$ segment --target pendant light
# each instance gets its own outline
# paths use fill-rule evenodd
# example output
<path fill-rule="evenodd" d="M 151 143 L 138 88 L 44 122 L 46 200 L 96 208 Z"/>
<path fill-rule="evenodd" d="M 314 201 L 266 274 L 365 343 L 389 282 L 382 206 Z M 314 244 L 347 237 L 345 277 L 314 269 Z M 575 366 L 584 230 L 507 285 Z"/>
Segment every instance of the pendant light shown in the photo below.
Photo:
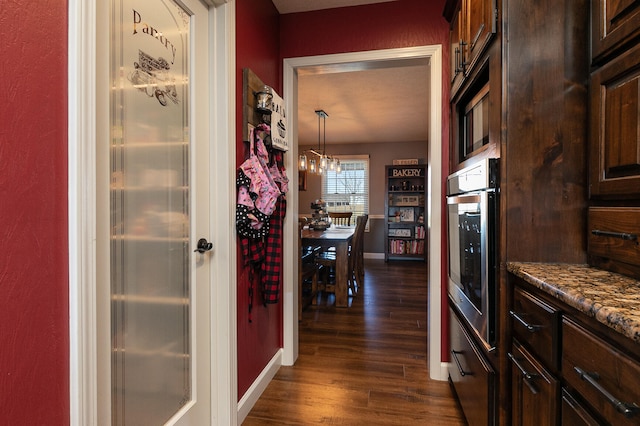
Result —
<path fill-rule="evenodd" d="M 317 150 L 311 149 L 308 151 L 319 157 L 318 161 L 312 158 L 308 160 L 306 155 L 304 152 L 299 156 L 298 167 L 300 171 L 308 170 L 312 173 L 322 174 L 330 170 L 340 174 L 341 168 L 339 159 L 326 155 L 326 119 L 328 115 L 323 109 L 315 110 L 315 112 L 318 116 L 318 145 Z M 322 139 L 321 137 L 321 119 L 323 126 Z M 321 141 L 322 143 L 322 150 L 321 147 Z"/>
<path fill-rule="evenodd" d="M 304 153 L 299 156 L 299 162 L 298 167 L 300 171 L 306 171 L 307 169 L 307 157 Z"/>

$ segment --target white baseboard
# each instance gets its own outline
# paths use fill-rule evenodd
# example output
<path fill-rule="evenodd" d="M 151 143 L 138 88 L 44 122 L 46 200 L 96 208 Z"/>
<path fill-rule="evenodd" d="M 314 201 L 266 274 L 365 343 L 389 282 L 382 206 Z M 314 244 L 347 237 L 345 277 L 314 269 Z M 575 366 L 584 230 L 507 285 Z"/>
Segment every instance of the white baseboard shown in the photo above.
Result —
<path fill-rule="evenodd" d="M 441 362 L 440 365 L 440 371 L 430 371 L 430 378 L 434 380 L 444 381 L 448 380 L 448 373 L 449 363 L 445 362 Z"/>
<path fill-rule="evenodd" d="M 375 259 L 384 260 L 385 256 L 384 253 L 365 253 L 367 252 L 363 253 L 363 257 L 366 259 Z"/>
<path fill-rule="evenodd" d="M 266 388 L 277 372 L 282 364 L 282 357 L 283 349 L 280 349 L 266 366 L 250 387 L 246 392 L 238 403 L 238 417 L 237 415 L 238 424 L 242 424 L 245 419 Z"/>

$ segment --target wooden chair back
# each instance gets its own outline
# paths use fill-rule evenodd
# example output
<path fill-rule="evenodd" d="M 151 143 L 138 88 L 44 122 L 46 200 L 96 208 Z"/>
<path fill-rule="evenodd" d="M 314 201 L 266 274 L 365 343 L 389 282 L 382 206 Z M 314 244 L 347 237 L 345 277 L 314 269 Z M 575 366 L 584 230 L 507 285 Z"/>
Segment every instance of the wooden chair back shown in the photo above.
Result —
<path fill-rule="evenodd" d="M 368 214 L 356 217 L 356 228 L 355 230 L 349 257 L 349 267 L 351 275 L 351 279 L 356 281 L 351 285 L 356 289 L 364 284 L 364 272 L 363 251 L 364 243 L 363 245 L 364 233 L 368 219 Z"/>
<path fill-rule="evenodd" d="M 316 250 L 305 248 L 302 243 L 302 231 L 306 221 L 299 220 L 298 225 L 298 312 L 298 319 L 301 320 L 303 306 L 313 302 L 318 290 L 318 267 L 315 261 Z M 304 282 L 311 280 L 311 287 L 310 292 L 303 296 Z"/>
<path fill-rule="evenodd" d="M 328 212 L 329 216 L 331 219 L 332 223 L 339 225 L 350 226 L 351 222 L 352 212 Z"/>

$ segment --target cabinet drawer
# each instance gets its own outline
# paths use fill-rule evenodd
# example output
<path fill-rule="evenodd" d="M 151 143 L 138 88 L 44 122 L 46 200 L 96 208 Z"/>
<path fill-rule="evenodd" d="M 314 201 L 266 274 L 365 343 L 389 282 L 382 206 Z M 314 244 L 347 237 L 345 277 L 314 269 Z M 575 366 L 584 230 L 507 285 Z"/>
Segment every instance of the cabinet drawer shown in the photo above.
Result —
<path fill-rule="evenodd" d="M 558 424 L 558 407 L 559 381 L 539 364 L 532 355 L 527 352 L 518 342 L 514 340 L 511 353 L 507 354 L 511 361 L 512 381 L 512 426 L 543 425 L 553 426 Z"/>
<path fill-rule="evenodd" d="M 588 221 L 589 225 L 588 248 L 589 255 L 604 258 L 608 261 L 619 262 L 640 269 L 640 246 L 638 242 L 640 235 L 640 208 L 620 208 L 590 207 Z M 618 271 L 624 273 L 636 275 L 627 271 Z M 607 265 L 596 265 L 606 267 Z"/>
<path fill-rule="evenodd" d="M 524 344 L 545 366 L 555 373 L 559 370 L 559 355 L 560 351 L 559 344 L 560 312 L 540 299 L 517 287 L 514 290 L 513 308 L 509 313 L 512 321 L 514 337 Z"/>
<path fill-rule="evenodd" d="M 591 18 L 592 26 L 592 59 L 594 63 L 599 61 L 602 58 L 624 47 L 640 34 L 640 6 L 636 0 L 592 0 L 592 14 Z"/>
<path fill-rule="evenodd" d="M 563 389 L 562 394 L 561 423 L 562 425 L 581 426 L 598 426 L 602 424 L 592 416 L 579 402 L 574 399 L 566 389 Z"/>
<path fill-rule="evenodd" d="M 563 331 L 562 347 L 563 351 L 562 372 L 567 384 L 583 397 L 593 408 L 595 412 L 599 412 L 608 423 L 618 425 L 638 425 L 640 421 L 640 407 L 635 404 L 640 404 L 640 365 L 634 362 L 606 342 L 597 337 L 565 317 L 563 321 Z"/>
<path fill-rule="evenodd" d="M 494 384 L 495 373 L 491 367 L 466 331 L 455 313 L 450 308 L 451 350 L 451 360 L 449 368 L 449 375 L 469 426 L 493 424 Z"/>

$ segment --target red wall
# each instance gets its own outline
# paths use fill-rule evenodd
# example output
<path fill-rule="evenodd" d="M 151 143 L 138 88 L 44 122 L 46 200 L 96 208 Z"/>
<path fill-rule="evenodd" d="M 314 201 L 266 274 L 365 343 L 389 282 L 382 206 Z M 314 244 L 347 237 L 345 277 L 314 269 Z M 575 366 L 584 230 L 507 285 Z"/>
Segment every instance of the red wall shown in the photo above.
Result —
<path fill-rule="evenodd" d="M 372 5 L 281 15 L 280 58 L 290 58 L 350 52 L 442 44 L 443 89 L 442 94 L 442 176 L 448 176 L 449 102 L 450 87 L 449 80 L 449 25 L 442 15 L 445 0 L 401 0 Z M 442 327 L 446 331 L 448 322 L 446 296 L 447 268 L 446 255 L 442 257 Z M 446 254 L 446 211 L 443 197 L 442 205 L 443 213 L 441 225 L 442 233 L 441 247 L 442 253 Z M 447 334 L 443 333 L 441 360 L 448 360 L 448 343 Z M 442 193 L 444 193 L 446 179 L 442 180 Z"/>
<path fill-rule="evenodd" d="M 266 84 L 274 88 L 278 93 L 282 94 L 280 82 L 281 69 L 279 60 L 278 41 L 278 14 L 271 0 L 236 1 L 236 23 L 237 27 L 236 42 L 236 114 L 237 118 L 236 139 L 236 149 L 237 167 L 244 161 L 246 147 L 242 140 L 243 125 L 242 120 L 243 81 L 242 74 L 243 68 L 249 68 Z M 262 304 L 258 283 L 254 284 L 253 308 L 251 316 L 252 322 L 249 322 L 249 298 L 248 294 L 249 282 L 249 270 L 243 266 L 242 254 L 239 250 L 237 254 L 238 260 L 237 316 L 238 324 L 238 399 L 241 398 L 282 345 L 282 302 L 266 306 Z"/>
<path fill-rule="evenodd" d="M 67 1 L 41 0 L 36 4 L 24 1 L 2 1 L 0 51 L 2 55 L 0 70 L 0 217 L 0 284 L 2 303 L 0 316 L 0 423 L 10 425 L 64 425 L 69 423 L 68 281 L 67 206 Z"/>

